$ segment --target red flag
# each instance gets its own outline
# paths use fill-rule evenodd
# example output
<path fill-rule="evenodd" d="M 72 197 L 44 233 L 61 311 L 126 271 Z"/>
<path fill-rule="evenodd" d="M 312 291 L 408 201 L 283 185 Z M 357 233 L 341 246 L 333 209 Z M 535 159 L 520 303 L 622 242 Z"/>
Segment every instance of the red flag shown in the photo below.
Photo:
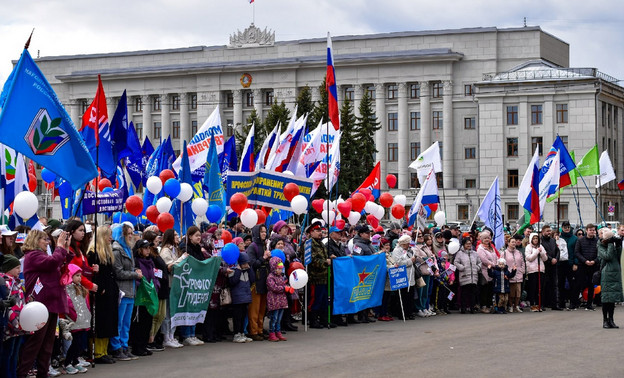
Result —
<path fill-rule="evenodd" d="M 624 180 L 623 180 L 619 182 L 618 185 L 619 190 L 624 190 Z"/>
<path fill-rule="evenodd" d="M 36 173 L 34 164 L 32 160 L 29 160 L 28 169 L 28 173 L 34 175 L 36 178 Z"/>
<path fill-rule="evenodd" d="M 327 43 L 327 60 L 326 83 L 326 88 L 328 96 L 328 107 L 329 117 L 332 124 L 336 131 L 340 129 L 339 121 L 340 122 L 339 112 L 337 98 L 337 89 L 335 77 L 334 60 L 333 62 L 332 42 L 330 36 L 328 32 Z"/>
<path fill-rule="evenodd" d="M 108 122 L 108 114 L 105 94 L 103 88 L 100 76 L 98 74 L 98 86 L 94 100 L 84 113 L 82 119 L 82 125 L 79 131 L 83 133 L 83 138 L 85 127 L 93 129 L 93 136 L 95 139 L 95 146 L 99 146 L 100 141 L 99 134 L 99 127 L 100 123 Z M 87 138 L 85 140 L 89 145 Z"/>
<path fill-rule="evenodd" d="M 380 176 L 380 162 L 377 163 L 369 175 L 364 181 L 353 193 L 365 188 L 370 190 L 376 200 L 380 195 L 380 181 L 381 183 Z"/>

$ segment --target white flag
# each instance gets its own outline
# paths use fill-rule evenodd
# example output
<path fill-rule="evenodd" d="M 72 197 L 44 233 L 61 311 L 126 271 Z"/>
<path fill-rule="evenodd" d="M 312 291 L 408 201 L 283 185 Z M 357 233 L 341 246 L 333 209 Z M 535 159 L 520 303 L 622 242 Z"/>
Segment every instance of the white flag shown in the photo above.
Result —
<path fill-rule="evenodd" d="M 501 199 L 499 190 L 498 175 L 493 182 L 482 202 L 477 212 L 478 216 L 485 224 L 489 228 L 494 232 L 493 238 L 496 248 L 499 249 L 504 246 L 504 237 L 502 216 Z"/>
<path fill-rule="evenodd" d="M 421 186 L 424 184 L 424 180 L 431 169 L 434 169 L 434 173 L 442 172 L 442 166 L 439 147 L 439 142 L 437 141 L 426 150 L 419 155 L 416 160 L 409 165 L 409 168 L 413 169 L 417 171 L 418 178 Z"/>
<path fill-rule="evenodd" d="M 330 152 L 329 158 L 330 162 L 329 175 L 329 185 L 326 178 L 325 182 L 326 186 L 330 192 L 337 181 L 340 171 L 340 140 L 341 134 L 338 135 L 334 143 Z"/>
<path fill-rule="evenodd" d="M 597 176 L 596 189 L 603 185 L 607 183 L 616 179 L 616 176 L 609 156 L 608 151 L 605 150 L 601 155 L 599 161 L 600 172 L 600 176 L 598 178 Z"/>
<path fill-rule="evenodd" d="M 277 135 L 279 123 L 278 123 L 264 141 L 259 154 L 258 155 L 255 166 L 255 170 L 257 171 L 264 168 L 265 164 L 264 164 L 267 153 L 267 152 L 271 146 L 269 146 L 270 143 L 272 138 Z"/>
<path fill-rule="evenodd" d="M 211 115 L 206 120 L 198 131 L 192 138 L 187 145 L 187 150 L 191 171 L 194 171 L 203 166 L 206 162 L 211 139 L 214 135 L 218 154 L 222 153 L 224 149 L 224 140 L 219 109 L 218 105 Z M 181 165 L 181 153 L 180 155 L 173 164 L 173 168 L 177 173 L 180 169 Z"/>
<path fill-rule="evenodd" d="M 542 169 L 547 168 L 546 172 L 540 181 L 539 186 L 539 197 L 540 219 L 543 214 L 547 198 L 557 192 L 559 187 L 560 173 L 560 151 L 558 151 L 553 159 L 546 160 Z"/>

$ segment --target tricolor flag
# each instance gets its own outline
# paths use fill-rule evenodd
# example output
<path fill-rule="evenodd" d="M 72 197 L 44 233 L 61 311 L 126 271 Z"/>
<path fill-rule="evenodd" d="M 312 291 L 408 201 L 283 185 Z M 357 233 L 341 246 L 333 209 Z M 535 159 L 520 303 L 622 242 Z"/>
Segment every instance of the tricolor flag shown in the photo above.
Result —
<path fill-rule="evenodd" d="M 337 98 L 337 88 L 336 84 L 335 71 L 332 47 L 332 43 L 329 31 L 328 33 L 327 38 L 327 61 L 326 84 L 326 88 L 328 96 L 328 111 L 330 120 L 335 130 L 339 130 L 339 110 Z"/>
<path fill-rule="evenodd" d="M 560 186 L 560 152 L 556 150 L 554 157 L 546 160 L 541 170 L 542 171 L 546 170 L 539 183 L 539 192 L 540 214 L 541 216 L 544 210 L 547 198 L 557 193 Z"/>
<path fill-rule="evenodd" d="M 439 202 L 438 189 L 435 172 L 432 167 L 424 180 L 424 181 L 412 205 L 408 214 L 408 225 L 412 225 L 415 224 L 419 215 L 425 212 L 424 206 L 427 205 L 435 211 Z"/>
<path fill-rule="evenodd" d="M 254 153 L 254 145 L 255 129 L 255 125 L 253 123 L 247 135 L 243 149 L 239 170 L 241 172 L 252 172 L 255 170 Z"/>
<path fill-rule="evenodd" d="M 530 213 L 530 225 L 539 222 L 541 217 L 539 195 L 539 148 L 536 148 L 535 152 L 527 168 L 518 191 L 518 202 L 522 205 L 524 209 Z"/>
<path fill-rule="evenodd" d="M 264 141 L 264 142 L 258 155 L 256 158 L 255 165 L 256 170 L 263 169 L 268 161 L 269 154 L 274 143 L 279 134 L 279 123 L 278 123 Z"/>
<path fill-rule="evenodd" d="M 422 186 L 424 181 L 424 180 L 432 168 L 436 174 L 437 173 L 442 172 L 442 165 L 439 146 L 439 142 L 437 141 L 419 155 L 414 162 L 409 165 L 409 168 L 416 170 L 419 181 Z"/>
<path fill-rule="evenodd" d="M 320 153 L 320 149 L 322 133 L 322 124 L 320 121 L 318 127 L 306 135 L 303 140 L 308 140 L 300 155 L 295 175 L 301 177 L 307 177 L 308 173 L 306 170 L 306 166 L 313 163 L 317 161 L 317 157 Z"/>
<path fill-rule="evenodd" d="M 329 169 L 329 182 L 325 181 L 326 187 L 330 192 L 333 187 L 337 182 L 340 171 L 340 136 L 339 134 L 330 152 L 329 157 L 330 166 Z"/>
<path fill-rule="evenodd" d="M 559 152 L 560 166 L 560 173 L 559 186 L 563 188 L 571 184 L 570 172 L 572 172 L 576 167 L 574 160 L 569 153 L 565 145 L 559 136 L 557 136 L 546 158 L 546 161 L 553 157 L 553 150 Z M 541 177 L 545 172 L 540 172 Z M 546 162 L 544 164 L 546 167 Z"/>
<path fill-rule="evenodd" d="M 367 178 L 363 182 L 354 192 L 355 193 L 362 189 L 369 189 L 372 193 L 376 200 L 380 194 L 380 162 L 377 162 L 373 169 Z"/>
<path fill-rule="evenodd" d="M 618 183 L 618 187 L 620 191 L 624 190 L 624 180 L 623 180 Z"/>

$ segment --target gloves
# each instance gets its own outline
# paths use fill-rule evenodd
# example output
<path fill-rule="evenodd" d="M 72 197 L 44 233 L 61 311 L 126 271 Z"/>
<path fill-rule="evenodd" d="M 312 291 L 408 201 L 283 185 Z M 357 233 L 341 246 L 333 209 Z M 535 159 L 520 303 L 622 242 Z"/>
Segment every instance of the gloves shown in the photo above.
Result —
<path fill-rule="evenodd" d="M 295 289 L 290 286 L 285 286 L 285 291 L 286 293 L 293 294 L 295 290 Z"/>

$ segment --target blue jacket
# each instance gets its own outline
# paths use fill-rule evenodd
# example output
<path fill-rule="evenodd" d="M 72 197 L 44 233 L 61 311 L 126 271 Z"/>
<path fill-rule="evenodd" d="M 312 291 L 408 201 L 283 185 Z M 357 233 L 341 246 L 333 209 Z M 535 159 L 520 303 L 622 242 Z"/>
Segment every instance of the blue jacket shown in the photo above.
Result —
<path fill-rule="evenodd" d="M 251 303 L 252 299 L 251 292 L 251 283 L 255 281 L 255 275 L 252 268 L 241 270 L 238 266 L 232 269 L 235 271 L 228 277 L 228 281 L 232 299 L 232 304 L 238 304 Z"/>
<path fill-rule="evenodd" d="M 489 276 L 493 278 L 494 286 L 494 293 L 510 293 L 509 278 L 514 277 L 516 273 L 516 269 L 509 271 L 507 267 L 503 269 L 497 266 L 487 269 Z"/>

